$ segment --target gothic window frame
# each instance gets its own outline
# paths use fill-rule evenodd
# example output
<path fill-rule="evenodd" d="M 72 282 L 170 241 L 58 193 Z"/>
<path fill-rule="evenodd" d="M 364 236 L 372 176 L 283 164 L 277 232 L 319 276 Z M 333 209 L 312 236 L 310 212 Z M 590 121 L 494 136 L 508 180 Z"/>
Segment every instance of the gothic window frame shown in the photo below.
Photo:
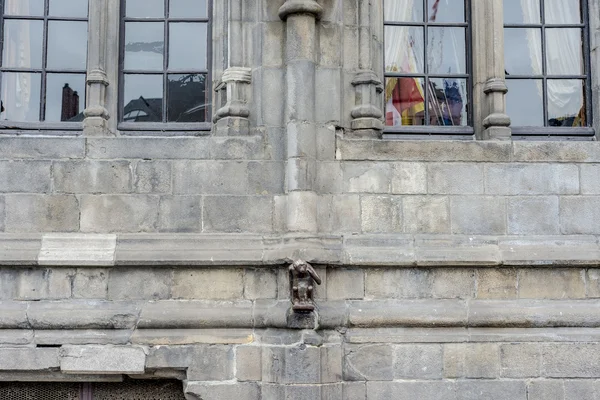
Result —
<path fill-rule="evenodd" d="M 383 32 L 390 26 L 422 27 L 424 32 L 424 73 L 390 73 L 385 70 L 385 52 L 386 34 L 383 34 L 383 84 L 385 88 L 388 78 L 403 77 L 423 78 L 427 84 L 430 78 L 435 79 L 454 78 L 467 80 L 467 126 L 428 125 L 384 126 L 384 134 L 386 139 L 408 139 L 415 137 L 433 138 L 438 137 L 449 139 L 472 139 L 475 132 L 474 125 L 475 112 L 474 107 L 478 106 L 474 104 L 474 81 L 475 77 L 474 70 L 472 9 L 471 0 L 464 0 L 464 22 L 432 22 L 427 19 L 428 5 L 428 0 L 421 0 L 423 4 L 423 21 L 413 22 L 398 22 L 388 20 L 385 15 L 385 2 L 394 0 L 381 0 L 383 10 Z M 429 73 L 427 63 L 427 48 L 428 30 L 431 27 L 465 28 L 465 64 L 466 70 L 464 74 L 443 74 Z M 426 119 L 429 114 L 428 109 L 429 91 L 425 90 L 425 111 Z M 385 120 L 386 113 L 385 94 L 383 111 Z"/>
<path fill-rule="evenodd" d="M 213 69 L 212 65 L 213 53 L 212 31 L 213 27 L 213 0 L 207 0 L 207 18 L 191 18 L 169 17 L 170 0 L 164 0 L 164 16 L 155 18 L 126 17 L 126 0 L 119 0 L 119 33 L 118 56 L 118 87 L 116 91 L 117 115 L 117 129 L 123 135 L 144 135 L 162 132 L 166 135 L 179 133 L 186 135 L 205 135 L 210 133 L 213 127 L 212 121 L 213 107 L 212 101 L 213 97 L 212 79 L 213 75 Z M 168 75 L 175 74 L 192 73 L 197 74 L 202 74 L 206 75 L 205 86 L 206 106 L 205 122 L 167 122 L 166 101 Z M 127 22 L 164 22 L 164 45 L 162 70 L 125 70 L 125 52 L 126 26 Z M 148 75 L 163 75 L 162 122 L 128 122 L 124 120 L 124 104 L 125 74 Z M 207 27 L 206 60 L 206 69 L 202 70 L 186 71 L 176 70 L 170 71 L 168 67 L 169 51 L 169 23 L 205 23 Z"/>
<path fill-rule="evenodd" d="M 541 59 L 542 75 L 520 75 L 506 76 L 506 80 L 542 79 L 542 105 L 544 126 L 522 126 L 511 124 L 512 135 L 517 139 L 523 139 L 541 137 L 550 137 L 572 139 L 591 139 L 595 137 L 594 120 L 599 117 L 594 118 L 593 84 L 591 48 L 591 23 L 590 6 L 587 0 L 580 0 L 581 24 L 552 24 L 546 23 L 545 0 L 540 0 L 540 23 L 505 23 L 503 18 L 503 32 L 507 29 L 539 29 L 541 42 Z M 585 105 L 585 114 L 586 125 L 581 127 L 557 127 L 548 125 L 548 86 L 547 81 L 550 79 L 566 79 L 585 80 L 583 94 Z M 548 73 L 546 38 L 546 29 L 582 29 L 582 59 L 583 73 L 578 75 L 553 75 Z M 511 101 L 508 96 L 505 102 Z"/>
<path fill-rule="evenodd" d="M 6 67 L 0 62 L 0 93 L 2 93 L 3 73 L 31 73 L 40 75 L 40 98 L 38 102 L 39 110 L 39 121 L 24 121 L 4 120 L 0 121 L 0 133 L 26 132 L 30 131 L 35 132 L 42 131 L 49 134 L 57 133 L 58 135 L 69 134 L 75 134 L 83 129 L 83 122 L 74 122 L 62 121 L 58 122 L 46 120 L 46 114 L 48 74 L 67 74 L 82 75 L 84 79 L 84 93 L 78 94 L 80 98 L 83 97 L 83 107 L 78 111 L 82 113 L 87 105 L 87 69 L 89 46 L 87 38 L 89 34 L 90 15 L 90 0 L 87 4 L 88 11 L 86 17 L 70 16 L 62 16 L 50 15 L 50 0 L 43 0 L 43 15 L 9 15 L 5 14 L 6 1 L 0 1 L 0 57 L 4 58 L 5 44 L 4 40 L 5 28 L 5 22 L 13 20 L 42 21 L 42 43 L 41 68 L 32 68 Z M 86 65 L 83 69 L 48 68 L 48 46 L 49 26 L 51 22 L 83 22 L 87 23 L 86 38 Z"/>

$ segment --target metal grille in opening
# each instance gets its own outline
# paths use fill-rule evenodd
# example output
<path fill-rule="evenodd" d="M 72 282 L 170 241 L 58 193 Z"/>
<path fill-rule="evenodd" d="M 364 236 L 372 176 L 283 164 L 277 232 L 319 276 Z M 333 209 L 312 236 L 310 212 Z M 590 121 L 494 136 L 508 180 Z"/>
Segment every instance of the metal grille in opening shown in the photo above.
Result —
<path fill-rule="evenodd" d="M 40 383 L 18 382 L 12 382 L 8 383 L 0 383 L 0 399 L 5 400 L 80 400 L 81 384 L 75 383 Z"/>

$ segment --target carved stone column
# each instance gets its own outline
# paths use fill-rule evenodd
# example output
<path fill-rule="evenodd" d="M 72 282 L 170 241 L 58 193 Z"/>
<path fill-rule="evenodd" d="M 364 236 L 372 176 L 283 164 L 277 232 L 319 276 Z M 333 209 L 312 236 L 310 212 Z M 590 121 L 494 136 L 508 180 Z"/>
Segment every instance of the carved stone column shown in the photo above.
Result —
<path fill-rule="evenodd" d="M 351 135 L 361 137 L 379 137 L 383 131 L 384 125 L 382 121 L 383 113 L 379 106 L 379 98 L 383 90 L 383 85 L 378 75 L 374 72 L 372 48 L 372 21 L 376 20 L 383 26 L 383 19 L 371 18 L 372 14 L 372 4 L 371 0 L 359 0 L 359 50 L 358 54 L 359 60 L 359 69 L 352 83 L 355 88 L 356 94 L 356 105 L 351 112 L 352 120 L 351 127 L 353 131 Z"/>
<path fill-rule="evenodd" d="M 251 81 L 251 69 L 244 66 L 244 45 L 245 41 L 243 37 L 242 20 L 243 0 L 229 0 L 229 13 L 227 24 L 228 36 L 227 54 L 228 60 L 228 67 L 224 72 L 219 86 L 214 90 L 219 90 L 225 97 L 223 106 L 215 112 L 216 135 L 238 136 L 249 134 L 249 124 L 248 117 L 250 113 L 247 103 L 247 98 Z"/>
<path fill-rule="evenodd" d="M 286 84 L 287 88 L 285 117 L 287 137 L 287 226 L 289 232 L 317 232 L 317 195 L 314 188 L 315 184 L 317 147 L 315 112 L 315 70 L 317 42 L 316 21 L 322 15 L 322 8 L 315 0 L 288 0 L 280 7 L 279 17 L 286 22 Z"/>
<path fill-rule="evenodd" d="M 87 88 L 87 106 L 84 112 L 84 126 L 83 131 L 85 136 L 112 136 L 113 134 L 107 126 L 107 122 L 109 118 L 109 114 L 106 108 L 106 89 L 109 84 L 109 80 L 106 73 L 107 65 L 107 44 L 108 18 L 108 0 L 96 0 L 90 2 L 89 7 L 88 51 Z"/>
<path fill-rule="evenodd" d="M 475 109 L 475 131 L 480 133 L 480 138 L 486 140 L 506 140 L 511 138 L 510 119 L 506 114 L 505 97 L 507 90 L 505 79 L 504 59 L 503 0 L 492 0 L 488 1 L 472 1 L 473 13 L 472 22 L 473 26 L 474 58 L 474 77 L 475 83 L 474 104 L 481 109 Z"/>

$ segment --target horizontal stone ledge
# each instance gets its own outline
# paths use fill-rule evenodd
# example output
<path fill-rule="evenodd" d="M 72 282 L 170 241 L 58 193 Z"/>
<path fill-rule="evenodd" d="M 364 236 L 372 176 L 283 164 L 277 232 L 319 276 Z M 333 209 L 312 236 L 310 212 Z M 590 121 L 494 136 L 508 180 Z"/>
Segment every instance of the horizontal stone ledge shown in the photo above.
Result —
<path fill-rule="evenodd" d="M 146 353 L 143 347 L 137 346 L 102 346 L 86 345 L 82 346 L 72 345 L 68 345 L 60 347 L 60 370 L 66 374 L 144 374 L 146 361 Z"/>
<path fill-rule="evenodd" d="M 479 267 L 516 266 L 596 266 L 600 264 L 600 248 L 597 236 L 588 235 L 522 236 L 432 235 L 388 234 L 356 235 L 315 235 L 311 236 L 281 235 L 266 236 L 247 234 L 120 234 L 112 235 L 51 233 L 35 235 L 0 234 L 0 266 L 94 266 L 176 266 L 180 265 L 206 267 L 217 266 L 248 266 L 265 267 L 280 266 L 301 258 L 314 264 L 337 266 L 442 267 L 475 266 Z"/>
<path fill-rule="evenodd" d="M 36 371 L 24 372 L 0 371 L 0 382 L 80 382 L 84 383 L 99 382 L 123 382 L 123 375 L 97 375 L 65 374 L 59 371 L 52 371 L 34 372 Z"/>

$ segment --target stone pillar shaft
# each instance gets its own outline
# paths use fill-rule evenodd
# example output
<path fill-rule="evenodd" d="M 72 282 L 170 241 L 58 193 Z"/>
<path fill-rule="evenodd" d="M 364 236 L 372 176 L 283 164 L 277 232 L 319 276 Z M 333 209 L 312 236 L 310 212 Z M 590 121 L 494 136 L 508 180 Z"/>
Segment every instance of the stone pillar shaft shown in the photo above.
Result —
<path fill-rule="evenodd" d="M 475 124 L 476 132 L 481 132 L 480 138 L 486 140 L 505 140 L 511 138 L 510 119 L 506 114 L 505 97 L 507 90 L 505 79 L 504 62 L 504 37 L 503 14 L 503 0 L 490 0 L 488 1 L 472 1 L 473 19 L 472 17 L 474 45 L 473 53 L 475 66 L 474 71 L 475 88 L 474 103 L 479 104 L 480 110 L 475 110 Z"/>
<path fill-rule="evenodd" d="M 107 45 L 106 41 L 108 26 L 108 0 L 96 0 L 90 2 L 89 7 L 88 47 L 87 90 L 87 106 L 84 112 L 84 135 L 89 136 L 108 136 L 112 135 L 108 128 L 107 123 L 109 118 L 109 114 L 106 108 L 106 88 L 109 84 L 107 73 Z"/>
<path fill-rule="evenodd" d="M 322 13 L 322 7 L 314 0 L 287 0 L 279 10 L 279 17 L 286 22 L 286 83 L 287 89 L 285 114 L 287 137 L 287 182 L 288 202 L 287 223 L 289 232 L 317 232 L 317 195 L 314 189 L 316 170 L 317 144 L 315 114 L 315 72 L 317 40 L 316 21 Z"/>

